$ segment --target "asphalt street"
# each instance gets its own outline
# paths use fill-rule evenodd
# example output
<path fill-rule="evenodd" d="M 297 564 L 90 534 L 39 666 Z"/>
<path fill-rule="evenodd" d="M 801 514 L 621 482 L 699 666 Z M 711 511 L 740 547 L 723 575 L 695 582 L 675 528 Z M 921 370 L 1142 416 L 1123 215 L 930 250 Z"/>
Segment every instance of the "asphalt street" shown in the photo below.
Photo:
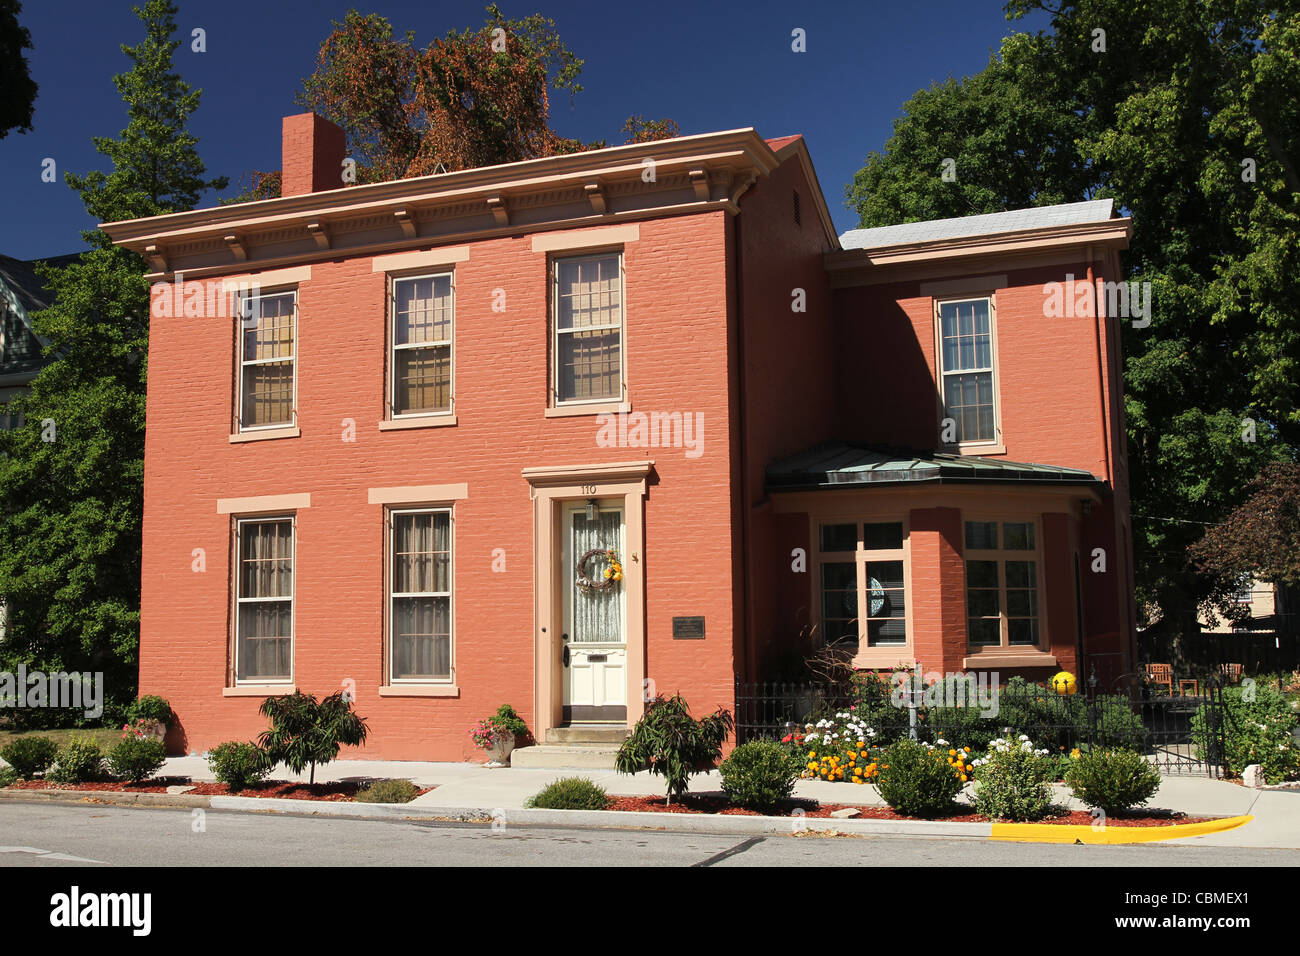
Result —
<path fill-rule="evenodd" d="M 370 820 L 276 814 L 10 803 L 0 807 L 0 866 L 74 867 L 103 866 L 211 867 L 332 866 L 768 866 L 1085 866 L 1232 867 L 1300 866 L 1300 850 L 1264 849 L 1151 843 L 1128 846 L 1018 844 L 969 839 L 818 835 L 812 827 L 802 834 L 755 837 L 715 834 L 509 825 L 494 830 L 489 824 L 430 821 Z"/>

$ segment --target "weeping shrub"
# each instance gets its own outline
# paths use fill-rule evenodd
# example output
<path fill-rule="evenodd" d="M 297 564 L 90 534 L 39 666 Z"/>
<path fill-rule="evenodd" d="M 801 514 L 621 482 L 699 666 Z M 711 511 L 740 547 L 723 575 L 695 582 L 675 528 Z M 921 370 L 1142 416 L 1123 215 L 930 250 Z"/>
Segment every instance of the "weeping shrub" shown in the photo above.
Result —
<path fill-rule="evenodd" d="M 620 773 L 631 774 L 646 770 L 666 778 L 668 803 L 688 792 L 690 774 L 712 770 L 721 755 L 722 744 L 734 729 L 734 721 L 730 712 L 720 708 L 713 714 L 698 720 L 691 717 L 687 703 L 679 694 L 669 698 L 658 696 L 648 704 L 645 712 L 619 750 L 616 759 L 616 768 Z"/>
<path fill-rule="evenodd" d="M 261 706 L 260 713 L 271 720 L 272 728 L 259 736 L 259 742 L 272 765 L 282 762 L 297 774 L 310 767 L 309 783 L 313 783 L 316 764 L 325 764 L 337 758 L 341 746 L 359 746 L 365 742 L 368 732 L 365 720 L 353 713 L 351 701 L 340 690 L 318 702 L 315 696 L 299 692 L 281 697 L 268 697 Z"/>

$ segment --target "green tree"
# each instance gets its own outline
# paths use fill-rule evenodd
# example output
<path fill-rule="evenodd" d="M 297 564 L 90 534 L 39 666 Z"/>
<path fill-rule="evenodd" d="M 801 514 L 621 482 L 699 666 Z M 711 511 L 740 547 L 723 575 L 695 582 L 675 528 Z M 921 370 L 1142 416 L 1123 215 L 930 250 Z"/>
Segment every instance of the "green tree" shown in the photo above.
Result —
<path fill-rule="evenodd" d="M 8 607 L 8 634 L 0 655 L 7 668 L 21 662 L 40 669 L 104 671 L 107 699 L 122 705 L 135 697 L 138 640 L 145 386 L 149 299 L 144 262 L 133 253 L 113 246 L 104 233 L 93 229 L 82 234 L 92 248 L 67 267 L 39 269 L 55 304 L 33 316 L 36 331 L 49 343 L 47 354 L 58 359 L 41 370 L 29 393 L 14 402 L 27 424 L 0 435 L 0 586 Z M 80 192 L 88 212 L 99 221 L 116 221 L 194 208 L 204 190 L 225 188 L 225 178 L 208 179 L 186 122 L 201 98 L 172 69 L 176 7 L 168 0 L 153 0 L 134 10 L 146 29 L 142 42 L 122 48 L 132 67 L 113 78 L 127 106 L 128 123 L 118 139 L 95 138 L 96 149 L 111 161 L 112 171 L 65 176 L 69 185 Z"/>
<path fill-rule="evenodd" d="M 1157 626 L 1175 636 L 1197 633 L 1196 610 L 1211 585 L 1188 558 L 1187 547 L 1243 497 L 1246 484 L 1267 461 L 1289 459 L 1299 439 L 1300 248 L 1293 239 L 1300 229 L 1300 121 L 1293 106 L 1300 98 L 1300 15 L 1294 0 L 1145 0 L 1009 1 L 1008 18 L 1044 11 L 1051 17 L 1048 29 L 1006 38 L 999 55 L 981 74 L 924 90 L 908 102 L 883 155 L 870 157 L 848 192 L 864 226 L 1107 196 L 1134 218 L 1135 234 L 1125 260 L 1129 278 L 1153 283 L 1154 308 L 1148 328 L 1122 325 L 1126 408 L 1139 602 L 1162 610 Z M 943 181 L 939 162 L 944 157 L 956 158 L 956 182 Z M 1251 442 L 1245 417 L 1256 422 Z"/>
<path fill-rule="evenodd" d="M 342 745 L 359 746 L 367 740 L 368 730 L 365 720 L 354 713 L 349 699 L 341 691 L 318 701 L 314 695 L 298 692 L 282 697 L 266 697 L 259 712 L 272 721 L 272 728 L 260 735 L 259 742 L 271 764 L 282 762 L 297 774 L 310 767 L 309 783 L 314 783 L 315 765 L 329 763 L 337 757 Z"/>
<path fill-rule="evenodd" d="M 22 8 L 18 0 L 0 0 L 0 140 L 14 129 L 21 133 L 31 131 L 35 100 L 39 88 L 31 78 L 28 64 L 22 50 L 32 48 L 30 31 L 20 25 L 17 17 Z"/>

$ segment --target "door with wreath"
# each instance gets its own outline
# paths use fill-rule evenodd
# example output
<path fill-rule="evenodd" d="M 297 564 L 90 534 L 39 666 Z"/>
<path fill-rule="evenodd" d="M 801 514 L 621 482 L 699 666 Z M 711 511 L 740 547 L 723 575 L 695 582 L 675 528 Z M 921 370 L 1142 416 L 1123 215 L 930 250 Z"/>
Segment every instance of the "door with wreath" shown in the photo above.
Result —
<path fill-rule="evenodd" d="M 627 715 L 626 698 L 627 663 L 625 582 L 622 569 L 624 533 L 623 501 L 585 501 L 566 506 L 562 515 L 563 620 L 562 633 L 562 716 L 564 723 L 625 723 Z"/>

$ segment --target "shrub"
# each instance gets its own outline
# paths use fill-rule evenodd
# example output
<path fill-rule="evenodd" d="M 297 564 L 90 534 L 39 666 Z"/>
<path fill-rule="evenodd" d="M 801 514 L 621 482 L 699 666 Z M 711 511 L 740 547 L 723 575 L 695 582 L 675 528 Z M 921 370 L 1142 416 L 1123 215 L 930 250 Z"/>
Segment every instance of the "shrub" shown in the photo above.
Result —
<path fill-rule="evenodd" d="M 1198 759 L 1215 762 L 1221 760 L 1230 772 L 1240 776 L 1250 764 L 1259 764 L 1267 783 L 1275 784 L 1300 773 L 1300 749 L 1292 736 L 1297 719 L 1284 695 L 1270 686 L 1257 684 L 1248 689 L 1236 687 L 1222 690 L 1223 712 L 1223 754 L 1218 754 L 1217 730 L 1209 726 L 1207 708 L 1201 708 L 1192 718 L 1191 729 Z"/>
<path fill-rule="evenodd" d="M 1027 736 L 1052 750 L 1074 747 L 1089 741 L 1098 746 L 1137 749 L 1142 748 L 1146 732 L 1139 713 L 1135 713 L 1125 695 L 1100 695 L 1094 698 L 1090 706 L 1085 693 L 1067 695 L 1013 676 L 999 695 L 999 711 L 995 724 Z"/>
<path fill-rule="evenodd" d="M 781 744 L 770 741 L 757 740 L 740 745 L 721 764 L 722 789 L 732 804 L 758 811 L 770 810 L 779 802 L 790 796 L 800 775 L 799 757 Z"/>
<path fill-rule="evenodd" d="M 893 741 L 909 734 L 909 717 L 907 708 L 899 706 L 893 699 L 893 688 L 887 675 L 866 671 L 855 672 L 851 682 L 855 700 L 852 711 L 856 718 L 875 731 L 874 737 L 881 742 Z"/>
<path fill-rule="evenodd" d="M 977 707 L 968 705 L 955 707 L 944 706 L 926 709 L 918 731 L 925 739 L 936 740 L 940 738 L 959 742 L 978 751 L 985 751 L 992 741 L 1000 736 L 1001 728 L 997 720 L 984 717 Z"/>
<path fill-rule="evenodd" d="M 1065 781 L 1077 798 L 1090 807 L 1097 807 L 1108 813 L 1115 813 L 1146 804 L 1159 788 L 1161 779 L 1156 768 L 1140 754 L 1129 750 L 1111 750 L 1095 749 L 1081 754 L 1072 764 L 1067 772 Z"/>
<path fill-rule="evenodd" d="M 1050 809 L 1053 795 L 1050 783 L 1056 776 L 1056 762 L 1045 749 L 1035 749 L 1028 739 L 1010 741 L 1000 738 L 991 742 L 986 756 L 976 761 L 974 804 L 978 812 L 993 819 L 1019 821 L 1032 821 L 1042 819 Z"/>
<path fill-rule="evenodd" d="M 621 773 L 632 774 L 644 770 L 666 777 L 668 802 L 687 793 L 690 773 L 711 770 L 721 755 L 721 745 L 734 728 L 734 720 L 729 712 L 720 708 L 712 715 L 696 720 L 690 716 L 688 705 L 679 694 L 669 698 L 657 696 L 651 701 L 629 737 L 621 746 L 616 757 L 616 769 Z"/>
<path fill-rule="evenodd" d="M 218 782 L 226 784 L 232 792 L 237 792 L 263 780 L 271 771 L 273 764 L 262 749 L 251 743 L 239 742 L 225 742 L 212 749 L 208 755 L 208 766 Z"/>
<path fill-rule="evenodd" d="M 803 730 L 783 739 L 783 743 L 792 743 L 796 748 L 795 752 L 803 768 L 800 777 L 815 778 L 831 781 L 844 780 L 860 784 L 869 783 L 878 771 L 880 750 L 875 729 L 858 717 L 856 708 L 851 711 L 839 711 L 805 726 Z"/>
<path fill-rule="evenodd" d="M 525 806 L 546 809 L 603 810 L 608 806 L 609 799 L 604 789 L 586 778 L 569 777 L 554 781 L 526 801 Z"/>
<path fill-rule="evenodd" d="M 169 730 L 174 722 L 174 716 L 169 703 L 166 699 L 156 695 L 144 695 L 127 707 L 127 717 L 130 724 L 142 720 L 152 723 L 160 722 L 165 724 Z"/>
<path fill-rule="evenodd" d="M 372 782 L 369 786 L 357 792 L 356 801 L 371 803 L 407 803 L 418 795 L 419 789 L 412 781 L 404 779 L 386 779 Z"/>
<path fill-rule="evenodd" d="M 116 776 L 137 784 L 152 775 L 165 763 L 166 755 L 163 742 L 153 737 L 143 737 L 130 732 L 108 754 L 107 759 L 110 770 Z"/>
<path fill-rule="evenodd" d="M 11 767 L 0 767 L 0 788 L 5 788 L 20 779 L 20 775 Z"/>
<path fill-rule="evenodd" d="M 103 777 L 103 755 L 99 745 L 89 738 L 79 737 L 72 740 L 58 751 L 54 765 L 45 772 L 45 779 L 67 783 L 75 783 L 95 781 Z"/>
<path fill-rule="evenodd" d="M 962 774 L 955 772 L 953 766 L 948 763 L 944 751 L 903 738 L 889 746 L 884 752 L 876 783 L 880 796 L 898 813 L 909 816 L 926 817 L 936 816 L 952 811 L 954 802 L 963 785 Z"/>
<path fill-rule="evenodd" d="M 271 720 L 273 728 L 260 734 L 259 741 L 272 765 L 282 762 L 297 774 L 310 767 L 309 783 L 314 783 L 314 772 L 317 764 L 326 764 L 337 757 L 341 746 L 359 746 L 365 742 L 368 732 L 366 721 L 353 713 L 350 699 L 340 690 L 318 702 L 314 695 L 297 692 L 281 697 L 268 697 L 261 706 L 260 713 Z"/>
<path fill-rule="evenodd" d="M 42 737 L 19 737 L 0 749 L 0 755 L 13 769 L 18 777 L 29 779 L 39 773 L 43 773 L 54 761 L 58 752 L 58 745 L 53 739 Z"/>

